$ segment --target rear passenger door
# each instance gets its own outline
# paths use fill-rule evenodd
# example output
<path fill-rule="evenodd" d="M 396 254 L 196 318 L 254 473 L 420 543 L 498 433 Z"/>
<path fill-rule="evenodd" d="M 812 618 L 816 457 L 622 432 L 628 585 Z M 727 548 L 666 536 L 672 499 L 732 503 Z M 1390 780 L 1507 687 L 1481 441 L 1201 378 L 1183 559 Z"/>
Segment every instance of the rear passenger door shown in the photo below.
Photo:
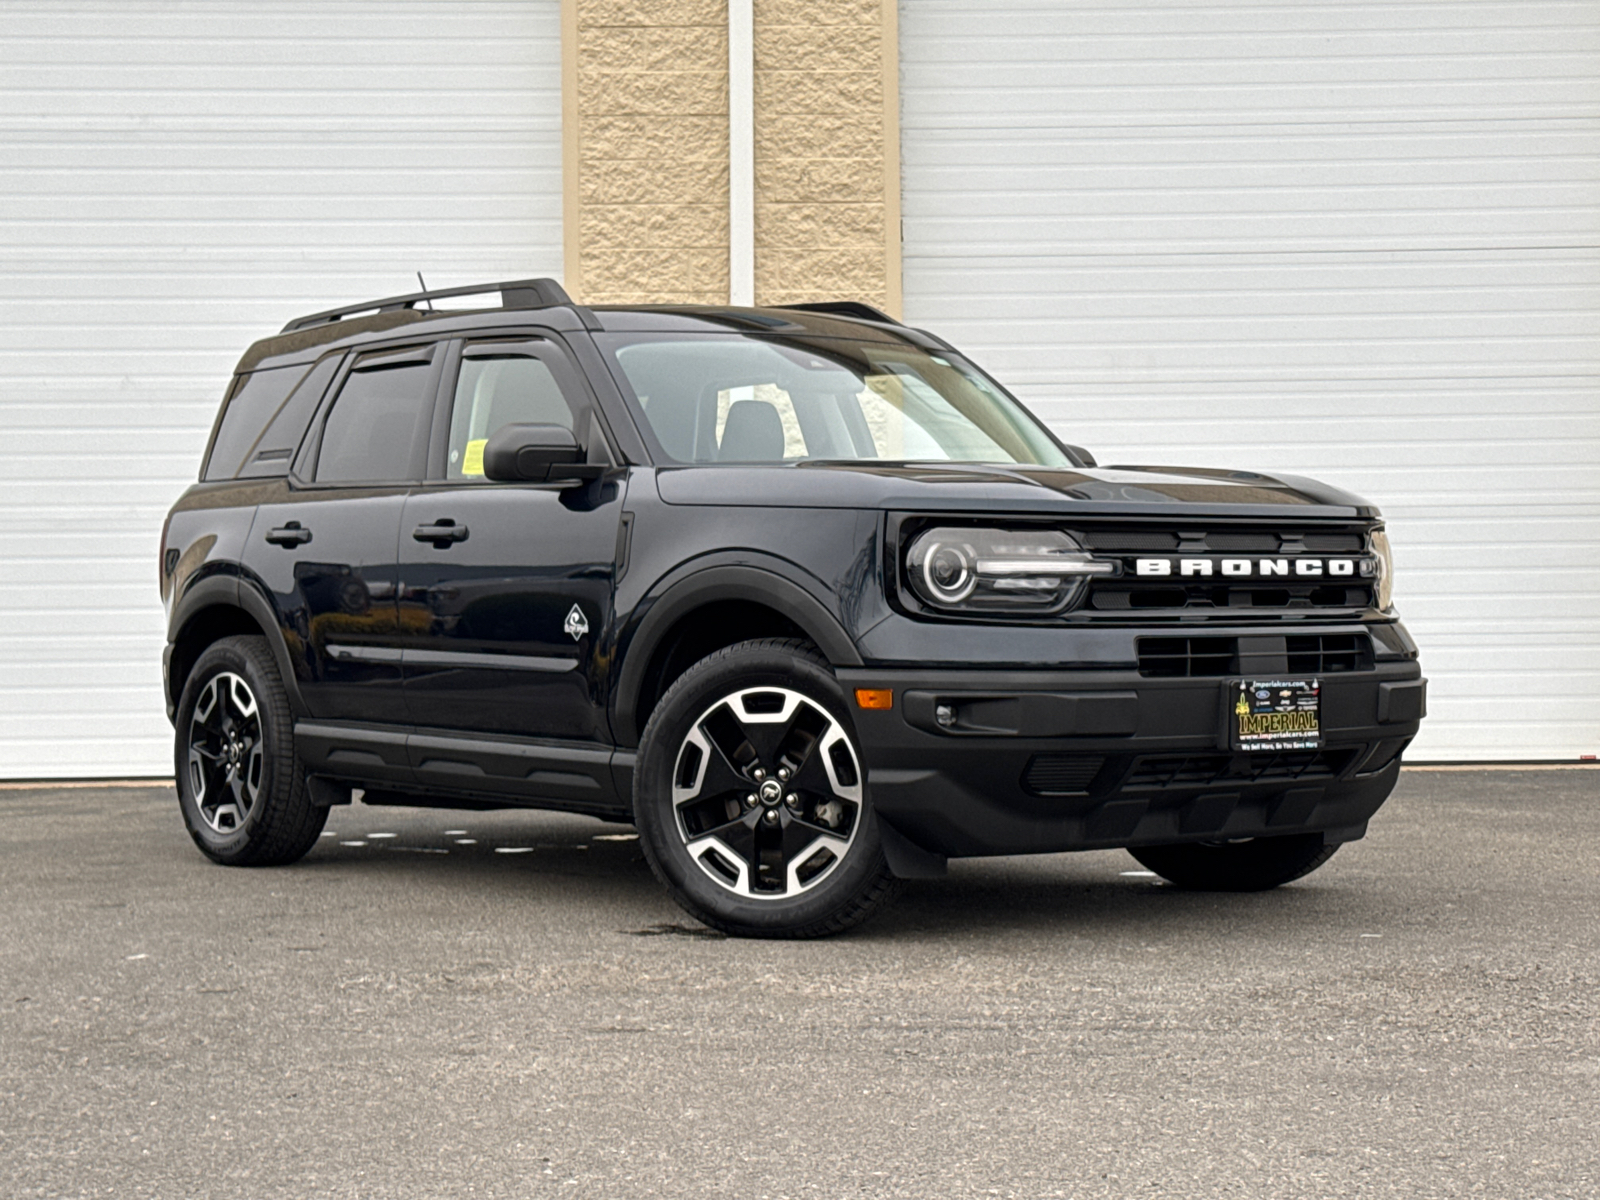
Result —
<path fill-rule="evenodd" d="M 308 709 L 318 718 L 402 724 L 406 719 L 398 628 L 396 545 L 407 492 L 423 477 L 431 419 L 444 355 L 442 345 L 427 344 L 360 353 L 347 365 L 300 446 L 290 478 L 275 486 L 258 508 L 246 552 L 246 563 L 264 584 L 275 607 Z"/>
<path fill-rule="evenodd" d="M 594 415 L 594 398 L 566 349 L 551 337 L 504 336 L 461 343 L 447 368 L 429 480 L 406 501 L 400 536 L 401 612 L 409 707 L 417 726 L 608 745 L 609 734 L 602 697 L 607 663 L 597 652 L 610 620 L 623 486 L 620 472 L 581 488 L 562 491 L 559 485 L 491 482 L 483 476 L 484 443 L 506 424 L 556 424 L 572 430 L 591 464 L 616 462 Z"/>

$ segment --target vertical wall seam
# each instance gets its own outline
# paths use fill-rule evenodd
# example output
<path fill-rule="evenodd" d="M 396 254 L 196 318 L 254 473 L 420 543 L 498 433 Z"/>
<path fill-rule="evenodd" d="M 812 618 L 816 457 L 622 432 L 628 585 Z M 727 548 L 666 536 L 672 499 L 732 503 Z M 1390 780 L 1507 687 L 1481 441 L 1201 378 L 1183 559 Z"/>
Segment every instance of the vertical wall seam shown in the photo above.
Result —
<path fill-rule="evenodd" d="M 883 130 L 884 259 L 886 310 L 898 319 L 903 316 L 903 248 L 901 197 L 900 84 L 900 61 L 898 47 L 898 0 L 880 0 L 882 23 L 881 48 L 884 98 Z"/>
<path fill-rule="evenodd" d="M 563 282 L 568 293 L 581 300 L 583 289 L 582 269 L 580 164 L 581 152 L 579 96 L 578 85 L 579 39 L 578 0 L 561 0 L 561 74 Z"/>
<path fill-rule="evenodd" d="M 753 0 L 728 0 L 729 196 L 729 303 L 748 306 L 754 303 L 755 279 L 754 199 L 754 55 Z"/>

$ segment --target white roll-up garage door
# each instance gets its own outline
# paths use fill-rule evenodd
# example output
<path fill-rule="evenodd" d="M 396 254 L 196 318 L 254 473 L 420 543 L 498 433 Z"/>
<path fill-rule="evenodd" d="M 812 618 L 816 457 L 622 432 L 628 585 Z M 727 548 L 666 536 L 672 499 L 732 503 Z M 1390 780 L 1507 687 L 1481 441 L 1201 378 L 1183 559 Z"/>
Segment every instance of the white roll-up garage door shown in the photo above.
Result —
<path fill-rule="evenodd" d="M 0 31 L 0 510 L 5 536 L 0 571 L 0 776 L 14 778 L 171 773 L 171 740 L 159 684 L 164 624 L 156 586 L 158 537 L 166 508 L 195 477 L 210 426 L 234 363 L 247 344 L 295 316 L 345 302 L 415 290 L 418 269 L 433 287 L 560 272 L 560 55 L 558 0 L 194 3 L 6 4 Z"/>
<path fill-rule="evenodd" d="M 1564 759 L 1600 751 L 1600 4 L 1583 2 L 1103 5 L 916 0 L 901 7 L 905 313 L 971 350 L 1030 401 L 1065 439 L 1090 446 L 1102 461 L 1230 466 L 1315 475 L 1370 497 L 1385 510 L 1396 552 L 1398 605 L 1423 650 L 1431 707 L 1414 759 Z"/>

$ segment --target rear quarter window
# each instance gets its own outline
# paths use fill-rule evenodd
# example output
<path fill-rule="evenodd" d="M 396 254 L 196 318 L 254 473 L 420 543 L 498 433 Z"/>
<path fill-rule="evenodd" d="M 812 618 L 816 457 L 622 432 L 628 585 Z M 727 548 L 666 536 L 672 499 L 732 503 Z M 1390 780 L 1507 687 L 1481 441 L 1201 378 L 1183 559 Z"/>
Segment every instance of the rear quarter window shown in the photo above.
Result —
<path fill-rule="evenodd" d="M 291 461 L 319 404 L 343 359 L 342 352 L 324 358 L 317 363 L 282 404 L 246 455 L 238 474 L 240 478 L 283 476 L 288 473 Z"/>
<path fill-rule="evenodd" d="M 238 376 L 223 409 L 201 477 L 205 481 L 230 479 L 236 476 L 263 431 L 308 371 L 307 365 L 299 364 L 293 366 L 258 370 Z"/>

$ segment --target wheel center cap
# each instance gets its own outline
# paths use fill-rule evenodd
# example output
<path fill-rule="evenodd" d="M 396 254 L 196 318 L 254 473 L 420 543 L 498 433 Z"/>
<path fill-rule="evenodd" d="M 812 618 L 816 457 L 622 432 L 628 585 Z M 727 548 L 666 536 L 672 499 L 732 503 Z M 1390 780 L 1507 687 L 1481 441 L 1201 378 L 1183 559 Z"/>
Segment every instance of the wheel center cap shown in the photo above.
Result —
<path fill-rule="evenodd" d="M 769 779 L 760 784 L 759 795 L 762 804 L 769 806 L 776 806 L 782 798 L 782 786 L 778 781 Z"/>

